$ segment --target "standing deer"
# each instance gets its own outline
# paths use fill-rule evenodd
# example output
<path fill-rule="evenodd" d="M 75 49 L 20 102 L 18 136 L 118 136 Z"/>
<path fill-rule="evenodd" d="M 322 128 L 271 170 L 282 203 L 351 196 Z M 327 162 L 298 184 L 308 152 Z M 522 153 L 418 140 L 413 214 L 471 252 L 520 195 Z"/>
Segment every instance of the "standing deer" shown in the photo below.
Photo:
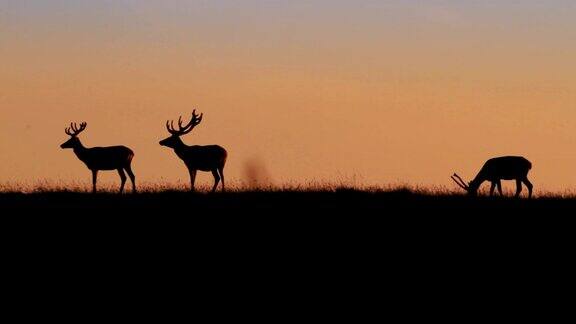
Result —
<path fill-rule="evenodd" d="M 124 146 L 99 147 L 87 148 L 83 146 L 80 140 L 77 136 L 86 129 L 87 123 L 83 121 L 78 129 L 77 123 L 71 123 L 69 128 L 65 128 L 65 133 L 71 137 L 71 138 L 60 146 L 64 149 L 72 148 L 77 157 L 92 171 L 93 187 L 93 192 L 96 192 L 97 173 L 101 170 L 117 170 L 121 179 L 120 193 L 122 194 L 126 180 L 125 169 L 128 174 L 132 183 L 133 192 L 136 192 L 135 177 L 131 168 L 131 162 L 134 155 L 132 150 Z"/>
<path fill-rule="evenodd" d="M 527 177 L 529 171 L 532 167 L 532 163 L 523 157 L 511 156 L 507 156 L 489 159 L 483 166 L 475 178 L 467 184 L 455 173 L 451 177 L 461 188 L 465 190 L 471 195 L 476 195 L 481 184 L 485 181 L 491 181 L 490 197 L 492 196 L 496 185 L 501 196 L 503 195 L 502 192 L 501 180 L 516 180 L 516 184 L 517 188 L 515 197 L 519 196 L 522 190 L 522 183 L 525 184 L 529 191 L 529 198 L 531 198 L 533 186 Z"/>
<path fill-rule="evenodd" d="M 225 191 L 224 174 L 223 172 L 227 157 L 227 151 L 222 147 L 217 145 L 197 146 L 199 145 L 189 146 L 183 143 L 179 136 L 187 134 L 202 121 L 203 114 L 197 115 L 195 109 L 192 114 L 192 118 L 190 122 L 184 126 L 182 124 L 182 117 L 180 116 L 178 120 L 178 124 L 179 130 L 174 129 L 173 121 L 166 121 L 166 127 L 171 136 L 159 142 L 160 146 L 165 146 L 173 149 L 176 154 L 185 164 L 189 171 L 191 186 L 191 191 L 195 191 L 194 186 L 196 174 L 198 170 L 205 171 L 211 171 L 215 180 L 212 190 L 214 193 L 220 180 L 222 180 L 222 191 Z"/>

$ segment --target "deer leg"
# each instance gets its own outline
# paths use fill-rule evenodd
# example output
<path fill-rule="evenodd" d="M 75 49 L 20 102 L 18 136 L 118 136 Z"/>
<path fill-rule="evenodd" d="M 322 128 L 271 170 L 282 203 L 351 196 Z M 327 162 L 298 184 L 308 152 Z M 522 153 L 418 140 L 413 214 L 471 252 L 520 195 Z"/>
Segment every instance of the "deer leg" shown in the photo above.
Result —
<path fill-rule="evenodd" d="M 93 193 L 96 193 L 96 186 L 97 180 L 98 170 L 92 170 L 92 177 L 93 189 Z"/>
<path fill-rule="evenodd" d="M 223 169 L 225 168 L 222 167 L 218 168 L 218 170 L 221 178 L 222 184 L 222 192 L 226 191 L 225 190 L 225 185 Z"/>
<path fill-rule="evenodd" d="M 503 196 L 502 187 L 501 180 L 498 180 L 497 184 L 497 188 L 500 195 L 501 196 Z"/>
<path fill-rule="evenodd" d="M 516 184 L 517 188 L 515 196 L 516 198 L 519 197 L 520 194 L 522 190 L 522 184 L 521 180 L 516 180 Z"/>
<path fill-rule="evenodd" d="M 215 170 L 212 170 L 212 173 L 215 181 L 212 190 L 212 192 L 216 192 L 215 191 L 220 180 L 220 177 L 218 173 L 217 169 L 213 169 Z"/>
<path fill-rule="evenodd" d="M 496 186 L 496 182 L 491 182 L 490 195 L 491 196 L 493 196 L 494 191 Z"/>
<path fill-rule="evenodd" d="M 120 176 L 121 180 L 120 193 L 122 193 L 124 188 L 127 177 L 126 176 L 123 169 L 121 168 L 117 169 L 117 170 Z"/>
<path fill-rule="evenodd" d="M 529 192 L 529 193 L 528 197 L 531 198 L 532 194 L 533 185 L 532 184 L 527 178 L 527 177 L 522 180 L 527 187 Z"/>
<path fill-rule="evenodd" d="M 130 165 L 127 165 L 125 168 L 125 169 L 129 176 L 132 183 L 133 191 L 133 193 L 137 193 L 136 192 L 135 176 L 132 170 Z"/>
<path fill-rule="evenodd" d="M 191 182 L 191 191 L 194 192 L 195 190 L 194 186 L 195 182 L 195 178 L 196 176 L 197 170 L 189 169 L 190 178 Z"/>

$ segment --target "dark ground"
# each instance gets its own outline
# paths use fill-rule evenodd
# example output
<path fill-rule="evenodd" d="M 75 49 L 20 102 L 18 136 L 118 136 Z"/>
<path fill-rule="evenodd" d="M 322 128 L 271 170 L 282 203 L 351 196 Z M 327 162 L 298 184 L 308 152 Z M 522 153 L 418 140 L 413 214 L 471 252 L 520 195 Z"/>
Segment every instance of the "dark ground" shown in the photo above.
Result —
<path fill-rule="evenodd" d="M 148 231 L 158 236 L 181 232 L 183 236 L 195 231 L 201 236 L 213 231 L 218 235 L 228 232 L 231 238 L 250 233 L 257 235 L 274 235 L 308 234 L 330 235 L 341 231 L 346 236 L 360 238 L 371 233 L 379 237 L 385 234 L 392 236 L 415 233 L 427 237 L 445 233 L 449 235 L 469 235 L 489 233 L 508 235 L 522 234 L 537 231 L 539 235 L 546 235 L 543 231 L 549 228 L 557 230 L 572 231 L 575 224 L 576 199 L 551 198 L 517 199 L 510 197 L 500 198 L 480 197 L 474 198 L 462 195 L 440 195 L 415 193 L 405 190 L 372 192 L 343 189 L 330 191 L 279 191 L 210 193 L 165 192 L 130 194 L 59 192 L 31 193 L 0 193 L 0 206 L 4 221 L 20 223 L 28 222 L 33 226 L 54 227 L 58 230 L 70 228 L 107 232 L 126 229 L 124 233 L 138 235 Z"/>
<path fill-rule="evenodd" d="M 333 192 L 248 192 L 217 194 L 174 192 L 115 195 L 111 194 L 66 193 L 0 194 L 3 277 L 13 285 L 12 299 L 35 297 L 42 301 L 55 300 L 53 293 L 65 291 L 68 297 L 66 307 L 86 307 L 85 299 L 76 296 L 93 296 L 124 309 L 128 299 L 153 310 L 162 302 L 179 309 L 191 304 L 213 310 L 212 315 L 232 309 L 235 315 L 249 310 L 278 309 L 277 315 L 308 305 L 318 311 L 322 302 L 331 306 L 324 311 L 333 315 L 352 306 L 380 311 L 382 304 L 398 310 L 405 316 L 423 308 L 410 306 L 417 300 L 429 306 L 427 313 L 445 310 L 452 315 L 455 309 L 471 309 L 467 317 L 484 314 L 487 302 L 511 310 L 511 300 L 534 301 L 560 296 L 551 289 L 572 286 L 576 200 L 554 198 L 524 199 L 429 195 L 414 194 L 408 191 L 380 192 L 340 190 Z M 347 314 L 357 321 L 365 311 Z M 436 301 L 445 308 L 433 307 Z M 229 301 L 223 309 L 223 300 Z"/>

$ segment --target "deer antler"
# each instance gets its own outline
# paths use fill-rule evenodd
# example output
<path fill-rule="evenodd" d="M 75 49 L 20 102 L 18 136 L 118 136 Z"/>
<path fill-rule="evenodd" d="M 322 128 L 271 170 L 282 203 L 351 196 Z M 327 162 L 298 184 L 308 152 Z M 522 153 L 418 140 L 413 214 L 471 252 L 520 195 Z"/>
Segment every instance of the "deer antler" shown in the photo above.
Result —
<path fill-rule="evenodd" d="M 167 119 L 166 126 L 166 127 L 169 133 L 170 133 L 173 135 L 178 135 L 176 136 L 184 135 L 183 128 L 182 130 L 181 123 L 181 115 L 179 118 L 179 122 L 180 130 L 176 130 L 174 127 L 174 125 L 173 121 L 168 121 Z"/>
<path fill-rule="evenodd" d="M 167 120 L 166 123 L 166 127 L 169 133 L 171 133 L 173 135 L 178 135 L 178 133 L 173 127 L 173 123 L 172 126 L 169 120 Z"/>
<path fill-rule="evenodd" d="M 189 133 L 191 130 L 201 122 L 203 117 L 203 112 L 199 115 L 196 114 L 196 110 L 194 109 L 192 113 L 192 118 L 189 123 L 185 126 L 182 126 L 181 119 L 179 119 L 179 123 L 180 131 L 182 131 L 184 135 L 185 134 Z"/>
<path fill-rule="evenodd" d="M 167 121 L 166 126 L 167 129 L 171 134 L 179 136 L 184 135 L 188 133 L 196 126 L 201 122 L 203 117 L 203 112 L 199 115 L 196 114 L 196 110 L 194 109 L 192 114 L 192 118 L 188 124 L 184 125 L 183 126 L 182 116 L 179 116 L 178 123 L 179 130 L 176 130 L 174 127 L 173 121 Z"/>
<path fill-rule="evenodd" d="M 65 133 L 70 136 L 76 136 L 83 131 L 84 131 L 87 125 L 86 121 L 81 123 L 79 129 L 77 124 L 71 122 L 69 127 L 65 129 Z"/>
<path fill-rule="evenodd" d="M 453 181 L 457 183 L 457 185 L 458 185 L 465 190 L 468 190 L 469 187 L 466 184 L 462 179 L 462 178 L 455 173 L 451 176 L 451 177 Z"/>

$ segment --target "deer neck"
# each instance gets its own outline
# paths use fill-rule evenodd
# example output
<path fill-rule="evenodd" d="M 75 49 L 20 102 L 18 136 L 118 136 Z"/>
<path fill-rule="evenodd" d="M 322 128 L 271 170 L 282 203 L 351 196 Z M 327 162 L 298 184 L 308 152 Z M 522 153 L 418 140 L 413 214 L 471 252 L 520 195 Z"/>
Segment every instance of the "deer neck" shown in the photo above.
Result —
<path fill-rule="evenodd" d="M 185 144 L 180 140 L 178 141 L 177 141 L 173 148 L 176 154 L 180 156 L 188 147 L 189 146 Z"/>
<path fill-rule="evenodd" d="M 471 181 L 469 185 L 471 189 L 477 190 L 484 181 L 486 180 L 483 174 L 481 173 L 480 173 Z"/>
<path fill-rule="evenodd" d="M 80 160 L 84 161 L 85 157 L 86 157 L 86 153 L 88 150 L 86 147 L 85 148 L 81 142 L 78 142 L 78 143 L 73 149 L 74 152 Z"/>

